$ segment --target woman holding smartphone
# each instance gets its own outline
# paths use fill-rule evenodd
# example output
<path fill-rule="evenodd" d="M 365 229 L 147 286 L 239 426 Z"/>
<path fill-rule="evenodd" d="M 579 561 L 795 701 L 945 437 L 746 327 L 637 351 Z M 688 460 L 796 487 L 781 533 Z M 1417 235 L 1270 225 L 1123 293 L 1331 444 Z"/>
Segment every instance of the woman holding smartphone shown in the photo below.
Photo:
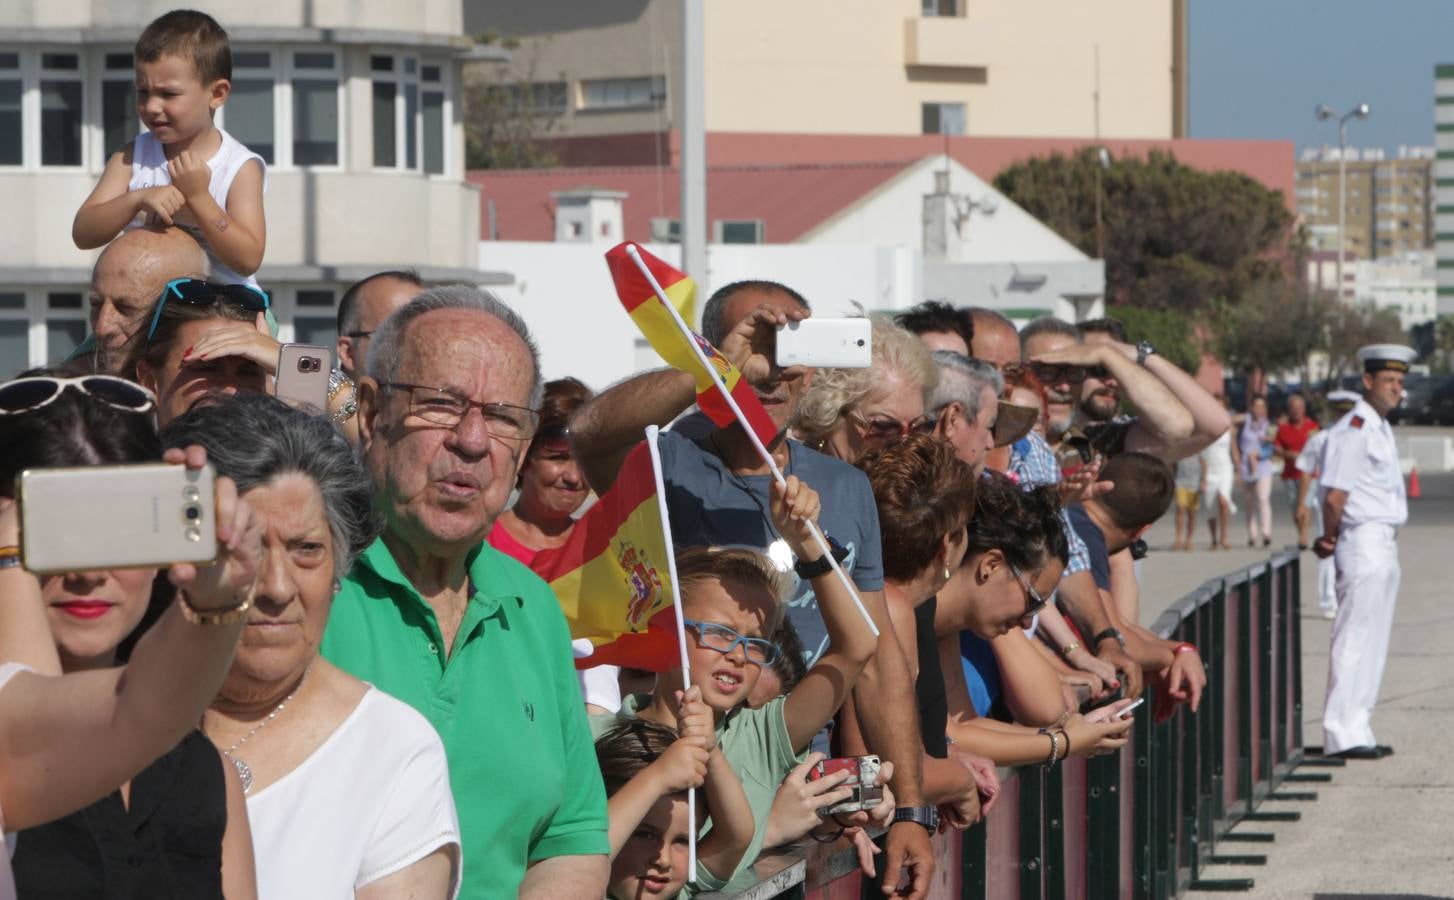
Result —
<path fill-rule="evenodd" d="M 223 677 L 249 606 L 260 553 L 260 531 L 227 479 L 217 481 L 218 562 L 208 567 L 174 566 L 158 592 L 158 620 L 142 637 L 135 634 L 147 611 L 155 571 L 82 572 L 37 578 L 22 567 L 17 509 L 10 493 L 18 471 L 31 468 L 153 461 L 163 455 L 150 417 L 156 399 L 138 385 L 108 376 L 52 377 L 42 375 L 0 383 L 0 660 L 0 736 L 25 735 L 26 741 L 0 741 L 0 806 L 6 830 L 19 830 L 15 866 L 24 897 L 98 896 L 129 884 L 131 896 L 169 896 L 159 885 L 174 883 L 187 897 L 253 897 L 252 855 L 244 812 L 217 751 L 188 736 Z M 199 447 L 167 452 L 166 461 L 201 469 L 207 458 Z M 14 896 L 7 856 L 0 856 L 0 897 Z M 136 639 L 127 668 L 115 668 L 122 642 Z M 128 818 L 142 804 L 151 815 Z"/>

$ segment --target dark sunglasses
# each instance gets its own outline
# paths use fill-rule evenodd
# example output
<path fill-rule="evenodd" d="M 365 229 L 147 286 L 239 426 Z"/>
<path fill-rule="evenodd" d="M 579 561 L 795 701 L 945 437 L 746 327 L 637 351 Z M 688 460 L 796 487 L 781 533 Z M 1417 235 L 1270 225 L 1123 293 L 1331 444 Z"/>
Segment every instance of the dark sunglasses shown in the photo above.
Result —
<path fill-rule="evenodd" d="M 1028 628 L 1035 615 L 1055 599 L 1057 591 L 1053 590 L 1049 596 L 1042 596 L 1031 582 L 1019 568 L 1013 564 L 1009 564 L 1010 569 L 1024 591 L 1026 600 L 1026 609 L 1019 619 L 1022 626 Z"/>
<path fill-rule="evenodd" d="M 916 434 L 932 434 L 937 424 L 937 418 L 925 415 L 908 422 L 881 415 L 866 417 L 851 409 L 846 415 L 864 430 L 865 437 L 874 440 L 885 440 L 901 438 Z"/>
<path fill-rule="evenodd" d="M 14 415 L 35 410 L 54 402 L 68 388 L 114 408 L 130 412 L 145 413 L 155 406 L 155 397 L 149 390 L 128 380 L 108 375 L 88 375 L 72 378 L 42 376 L 22 378 L 0 384 L 0 415 Z"/>
<path fill-rule="evenodd" d="M 158 297 L 146 338 L 146 344 L 149 345 L 157 330 L 163 309 L 169 300 L 195 305 L 208 305 L 222 299 L 250 312 L 266 312 L 270 306 L 270 299 L 267 293 L 249 285 L 239 284 L 220 284 L 192 278 L 178 278 L 168 282 Z"/>
<path fill-rule="evenodd" d="M 1062 382 L 1078 383 L 1084 381 L 1087 377 L 1103 380 L 1109 375 L 1104 366 L 1091 366 L 1045 363 L 1031 363 L 1026 367 L 1042 384 L 1054 384 Z"/>

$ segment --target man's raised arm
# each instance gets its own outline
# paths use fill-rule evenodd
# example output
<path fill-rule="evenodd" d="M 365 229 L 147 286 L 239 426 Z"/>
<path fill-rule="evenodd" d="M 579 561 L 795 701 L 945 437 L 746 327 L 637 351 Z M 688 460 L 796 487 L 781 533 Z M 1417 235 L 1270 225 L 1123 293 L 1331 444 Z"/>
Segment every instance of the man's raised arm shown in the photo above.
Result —
<path fill-rule="evenodd" d="M 592 488 L 602 494 L 613 484 L 630 449 L 643 438 L 643 431 L 649 425 L 666 426 L 694 403 L 696 394 L 692 375 L 675 369 L 665 368 L 633 376 L 605 390 L 579 409 L 570 422 L 569 431 L 574 454 Z"/>

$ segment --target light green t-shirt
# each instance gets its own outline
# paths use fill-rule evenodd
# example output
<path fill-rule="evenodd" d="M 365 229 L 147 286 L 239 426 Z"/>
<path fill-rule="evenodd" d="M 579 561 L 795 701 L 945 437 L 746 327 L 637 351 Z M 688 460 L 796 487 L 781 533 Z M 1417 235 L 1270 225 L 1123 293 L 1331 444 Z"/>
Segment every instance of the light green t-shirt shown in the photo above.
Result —
<path fill-rule="evenodd" d="M 717 879 L 699 863 L 697 885 L 688 885 L 681 896 L 690 897 L 695 892 L 721 889 L 728 880 L 751 866 L 759 854 L 773 800 L 779 787 L 788 774 L 806 755 L 793 750 L 785 719 L 785 696 L 780 696 L 758 709 L 740 707 L 718 721 L 717 739 L 723 754 L 738 776 L 754 818 L 753 838 L 738 867 L 727 879 Z M 640 709 L 650 704 L 651 697 L 639 694 L 624 697 L 620 712 L 613 714 L 594 714 L 589 717 L 593 737 L 598 738 L 621 720 L 635 717 Z"/>
<path fill-rule="evenodd" d="M 551 857 L 609 853 L 605 796 L 571 654 L 569 631 L 557 599 L 547 585 L 527 568 L 485 544 L 467 561 L 473 589 L 450 655 L 432 609 L 408 582 L 380 538 L 361 555 L 335 599 L 321 649 L 328 660 L 415 708 L 433 724 L 444 742 L 460 824 L 463 864 L 462 900 L 492 900 L 516 895 L 528 863 Z"/>

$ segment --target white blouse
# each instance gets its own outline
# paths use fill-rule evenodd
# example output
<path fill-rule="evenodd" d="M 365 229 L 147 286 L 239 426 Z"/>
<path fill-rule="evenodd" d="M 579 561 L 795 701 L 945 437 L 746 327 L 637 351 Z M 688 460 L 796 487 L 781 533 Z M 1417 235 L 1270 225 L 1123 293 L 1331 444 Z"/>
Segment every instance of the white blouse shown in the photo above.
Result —
<path fill-rule="evenodd" d="M 452 846 L 458 861 L 460 840 L 444 747 L 433 727 L 412 708 L 371 686 L 349 717 L 296 769 L 246 799 L 256 860 L 258 900 L 353 900 L 356 890 L 410 866 L 445 846 Z M 458 894 L 461 866 L 457 865 L 451 896 Z"/>

